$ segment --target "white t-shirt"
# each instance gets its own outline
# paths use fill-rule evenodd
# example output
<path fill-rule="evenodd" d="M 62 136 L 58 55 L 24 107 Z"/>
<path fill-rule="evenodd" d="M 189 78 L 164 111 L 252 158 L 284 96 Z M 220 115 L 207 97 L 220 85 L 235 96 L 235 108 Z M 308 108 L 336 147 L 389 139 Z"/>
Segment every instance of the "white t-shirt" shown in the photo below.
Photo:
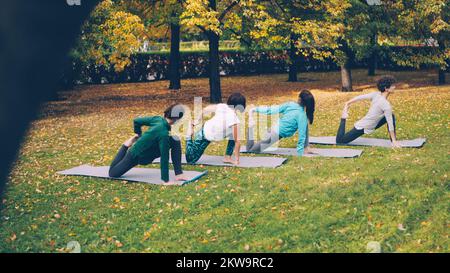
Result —
<path fill-rule="evenodd" d="M 226 104 L 217 104 L 216 109 L 214 117 L 209 120 L 205 122 L 203 129 L 205 138 L 210 141 L 221 141 L 225 139 L 229 139 L 233 137 L 233 133 L 232 126 L 240 123 L 239 119 L 237 116 L 235 111 Z"/>
<path fill-rule="evenodd" d="M 373 132 L 380 121 L 384 116 L 387 122 L 389 131 L 392 132 L 394 131 L 394 127 L 392 113 L 392 108 L 391 104 L 387 101 L 385 97 L 381 95 L 381 92 L 374 92 L 368 94 L 359 96 L 354 99 L 358 100 L 362 100 L 367 99 L 371 100 L 371 104 L 370 108 L 368 112 L 364 118 L 355 123 L 354 127 L 359 130 L 364 129 L 364 134 L 369 134 Z"/>

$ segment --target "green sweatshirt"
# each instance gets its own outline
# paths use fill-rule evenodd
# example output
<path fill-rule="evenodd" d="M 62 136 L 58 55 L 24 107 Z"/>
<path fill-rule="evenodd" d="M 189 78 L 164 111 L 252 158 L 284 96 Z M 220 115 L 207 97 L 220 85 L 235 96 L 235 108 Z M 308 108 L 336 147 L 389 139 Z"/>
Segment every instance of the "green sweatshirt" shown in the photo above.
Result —
<path fill-rule="evenodd" d="M 161 179 L 166 182 L 169 181 L 169 136 L 170 126 L 164 118 L 159 116 L 155 116 L 153 117 L 143 117 L 134 119 L 134 132 L 141 136 L 138 140 L 130 149 L 129 151 L 134 158 L 138 160 L 139 164 L 143 165 L 150 164 L 155 159 L 161 157 L 161 161 L 160 165 L 161 171 Z M 147 126 L 151 127 L 142 135 L 142 126 Z"/>

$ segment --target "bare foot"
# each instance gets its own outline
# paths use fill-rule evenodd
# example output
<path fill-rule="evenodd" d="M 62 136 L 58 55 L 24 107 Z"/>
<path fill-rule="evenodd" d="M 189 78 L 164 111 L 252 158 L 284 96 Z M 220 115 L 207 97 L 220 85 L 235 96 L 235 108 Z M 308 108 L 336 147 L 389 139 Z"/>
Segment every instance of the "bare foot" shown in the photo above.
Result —
<path fill-rule="evenodd" d="M 239 165 L 239 161 L 234 160 L 230 157 L 225 157 L 223 160 L 224 163 L 228 163 L 236 166 Z"/>
<path fill-rule="evenodd" d="M 127 146 L 125 147 L 130 147 L 136 142 L 139 137 L 137 134 L 136 135 L 132 137 L 123 143 L 123 145 Z"/>
<path fill-rule="evenodd" d="M 342 118 L 341 116 L 342 119 L 347 119 L 348 117 L 348 106 L 349 105 L 345 104 L 342 114 Z"/>
<path fill-rule="evenodd" d="M 190 137 L 191 141 L 192 140 L 194 139 L 195 129 L 196 124 L 193 122 L 190 123 L 190 128 L 189 128 L 187 133 L 187 137 Z"/>

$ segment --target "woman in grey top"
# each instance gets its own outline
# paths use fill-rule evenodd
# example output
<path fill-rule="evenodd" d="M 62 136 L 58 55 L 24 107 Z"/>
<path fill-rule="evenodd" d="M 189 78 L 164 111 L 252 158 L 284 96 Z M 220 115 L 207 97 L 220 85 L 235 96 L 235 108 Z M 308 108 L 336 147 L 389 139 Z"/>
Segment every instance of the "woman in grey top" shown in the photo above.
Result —
<path fill-rule="evenodd" d="M 341 144 L 345 144 L 350 142 L 365 134 L 369 134 L 377 129 L 387 123 L 388 130 L 391 141 L 394 148 L 399 148 L 400 146 L 396 139 L 396 132 L 395 117 L 392 112 L 392 107 L 388 100 L 389 95 L 395 90 L 395 79 L 390 76 L 381 78 L 378 82 L 377 85 L 379 91 L 355 97 L 346 103 L 343 112 L 336 138 L 336 143 Z M 354 124 L 354 128 L 346 133 L 345 131 L 346 121 L 348 117 L 348 107 L 354 103 L 363 100 L 371 100 L 371 106 L 366 116 Z"/>

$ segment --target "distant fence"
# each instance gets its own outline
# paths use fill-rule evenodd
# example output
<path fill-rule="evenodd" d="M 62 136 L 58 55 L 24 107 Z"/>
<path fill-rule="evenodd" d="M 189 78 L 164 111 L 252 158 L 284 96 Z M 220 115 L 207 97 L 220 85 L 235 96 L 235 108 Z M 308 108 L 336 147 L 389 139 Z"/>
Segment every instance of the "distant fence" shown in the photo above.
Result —
<path fill-rule="evenodd" d="M 114 71 L 113 67 L 92 64 L 84 65 L 78 60 L 73 60 L 70 67 L 66 69 L 62 82 L 65 88 L 69 88 L 75 84 L 96 84 L 155 81 L 168 79 L 169 69 L 169 53 L 139 53 L 132 56 L 132 63 L 122 72 L 118 73 Z M 289 66 L 288 53 L 282 50 L 260 51 L 250 51 L 230 50 L 220 52 L 220 71 L 221 75 L 245 75 L 272 74 L 287 73 Z M 208 77 L 208 52 L 182 52 L 182 61 L 181 74 L 182 78 Z M 298 68 L 300 72 L 312 72 L 335 71 L 340 68 L 332 59 L 318 60 L 300 55 L 300 60 Z M 406 68 L 398 65 L 391 59 L 389 54 L 380 54 L 378 62 L 378 68 L 385 70 L 411 70 L 411 68 Z M 367 62 L 364 60 L 356 62 L 352 67 L 359 68 L 367 67 Z M 434 50 L 431 48 L 417 48 L 416 50 Z M 391 47 L 391 52 L 399 52 L 403 48 L 398 48 L 393 51 Z"/>

